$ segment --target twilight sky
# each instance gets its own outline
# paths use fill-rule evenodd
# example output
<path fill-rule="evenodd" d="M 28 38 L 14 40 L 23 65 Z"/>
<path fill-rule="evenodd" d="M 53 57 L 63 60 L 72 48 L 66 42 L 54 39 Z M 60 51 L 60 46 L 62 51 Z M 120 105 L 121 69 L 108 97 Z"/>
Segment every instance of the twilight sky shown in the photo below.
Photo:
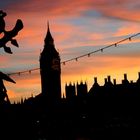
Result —
<path fill-rule="evenodd" d="M 39 56 L 44 44 L 44 40 L 47 30 L 47 21 L 49 21 L 52 35 L 55 41 L 55 45 L 60 54 L 62 61 L 78 56 L 111 44 L 136 33 L 140 32 L 140 1 L 136 0 L 11 0 L 0 0 L 0 9 L 8 13 L 5 18 L 6 24 L 6 30 L 11 30 L 15 24 L 17 19 L 22 19 L 25 28 L 20 32 L 16 38 L 18 41 L 20 47 L 16 48 L 9 43 L 7 45 L 12 47 L 13 55 L 6 54 L 1 47 L 0 49 L 0 70 L 6 73 L 10 73 L 27 70 L 39 67 Z M 98 81 L 100 85 L 104 85 L 104 78 L 111 74 L 112 79 L 117 78 L 117 83 L 121 83 L 124 73 L 128 73 L 128 80 L 137 80 L 140 69 L 140 36 L 134 38 L 131 42 L 127 41 L 116 48 L 114 47 L 106 50 L 102 53 L 97 53 L 89 57 L 80 59 L 78 62 L 74 61 L 68 63 L 64 66 L 62 66 L 62 91 L 65 92 L 64 87 L 65 83 L 74 82 L 87 81 L 89 90 L 92 85 L 94 77 L 98 77 Z M 39 71 L 36 71 L 31 74 L 26 73 L 24 74 L 10 76 L 18 83 L 16 84 L 5 82 L 5 84 L 8 90 L 8 94 L 11 101 L 20 99 L 22 97 L 29 97 L 31 94 L 36 95 L 40 93 L 40 80 Z"/>

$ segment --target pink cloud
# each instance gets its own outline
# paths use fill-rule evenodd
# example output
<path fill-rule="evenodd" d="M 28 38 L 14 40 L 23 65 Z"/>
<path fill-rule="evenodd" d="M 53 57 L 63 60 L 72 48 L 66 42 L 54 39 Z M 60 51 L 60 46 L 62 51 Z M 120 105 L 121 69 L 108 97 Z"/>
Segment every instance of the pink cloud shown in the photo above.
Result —
<path fill-rule="evenodd" d="M 9 60 L 8 59 L 6 56 L 0 56 L 0 59 L 1 63 L 4 63 Z M 2 47 L 2 49 L 3 49 L 3 48 Z"/>
<path fill-rule="evenodd" d="M 9 7 L 9 9 L 13 10 L 14 9 L 20 13 L 24 12 L 25 16 L 27 12 L 28 15 L 35 13 L 38 16 L 47 16 L 51 17 L 55 16 L 56 19 L 58 15 L 59 16 L 74 16 L 81 15 L 81 11 L 82 12 L 90 10 L 95 10 L 99 11 L 102 15 L 103 16 L 119 19 L 126 20 L 139 21 L 140 17 L 140 12 L 139 8 L 135 8 L 137 7 L 135 6 L 140 4 L 138 1 L 126 0 L 121 0 L 123 1 L 117 0 L 94 0 L 96 1 L 88 0 L 80 0 L 70 1 L 60 0 L 59 2 L 54 0 L 45 2 L 47 1 L 44 0 L 38 1 L 27 0 L 29 1 L 24 2 L 20 1 L 22 2 L 16 4 L 16 8 L 14 8 L 15 6 L 11 4 Z M 129 4 L 134 5 L 132 8 L 129 8 Z M 133 4 L 136 3 L 135 5 Z"/>

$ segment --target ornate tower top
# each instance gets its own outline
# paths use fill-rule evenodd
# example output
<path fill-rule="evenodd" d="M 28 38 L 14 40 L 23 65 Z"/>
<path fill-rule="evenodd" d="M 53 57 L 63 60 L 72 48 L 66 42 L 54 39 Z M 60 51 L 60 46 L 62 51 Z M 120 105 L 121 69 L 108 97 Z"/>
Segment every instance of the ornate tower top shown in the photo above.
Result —
<path fill-rule="evenodd" d="M 52 45 L 54 45 L 54 40 L 50 32 L 49 23 L 48 21 L 48 28 L 46 36 L 44 42 L 45 40 L 45 44 Z"/>

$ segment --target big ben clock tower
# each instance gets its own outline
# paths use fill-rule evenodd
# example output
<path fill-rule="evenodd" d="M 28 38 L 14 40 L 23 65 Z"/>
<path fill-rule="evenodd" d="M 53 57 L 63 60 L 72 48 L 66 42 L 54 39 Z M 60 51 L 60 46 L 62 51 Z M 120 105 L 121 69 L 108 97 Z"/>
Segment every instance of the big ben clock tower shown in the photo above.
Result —
<path fill-rule="evenodd" d="M 44 48 L 41 54 L 40 59 L 40 69 L 41 81 L 42 95 L 50 100 L 59 100 L 61 97 L 61 69 L 60 58 L 59 54 L 55 48 L 54 41 L 54 40 L 50 32 L 49 25 L 48 23 L 48 29 L 46 37 L 44 41 Z"/>

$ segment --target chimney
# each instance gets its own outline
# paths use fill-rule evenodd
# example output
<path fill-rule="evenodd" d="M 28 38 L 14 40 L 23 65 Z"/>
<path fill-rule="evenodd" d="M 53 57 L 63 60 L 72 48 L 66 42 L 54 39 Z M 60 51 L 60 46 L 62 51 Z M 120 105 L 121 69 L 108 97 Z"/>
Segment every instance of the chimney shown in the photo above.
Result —
<path fill-rule="evenodd" d="M 129 81 L 127 79 L 127 74 L 124 74 L 124 80 L 122 80 L 122 84 L 129 84 Z"/>
<path fill-rule="evenodd" d="M 113 84 L 116 85 L 116 79 L 113 79 Z"/>
<path fill-rule="evenodd" d="M 107 76 L 108 82 L 111 82 L 111 77 L 109 76 Z"/>
<path fill-rule="evenodd" d="M 107 84 L 107 78 L 104 78 L 105 84 Z"/>
<path fill-rule="evenodd" d="M 138 72 L 138 77 L 140 80 L 140 72 Z"/>
<path fill-rule="evenodd" d="M 127 74 L 124 74 L 124 80 L 127 80 Z"/>
<path fill-rule="evenodd" d="M 137 83 L 140 83 L 140 72 L 138 72 L 138 76 Z"/>
<path fill-rule="evenodd" d="M 97 77 L 94 77 L 94 83 L 97 83 Z"/>

